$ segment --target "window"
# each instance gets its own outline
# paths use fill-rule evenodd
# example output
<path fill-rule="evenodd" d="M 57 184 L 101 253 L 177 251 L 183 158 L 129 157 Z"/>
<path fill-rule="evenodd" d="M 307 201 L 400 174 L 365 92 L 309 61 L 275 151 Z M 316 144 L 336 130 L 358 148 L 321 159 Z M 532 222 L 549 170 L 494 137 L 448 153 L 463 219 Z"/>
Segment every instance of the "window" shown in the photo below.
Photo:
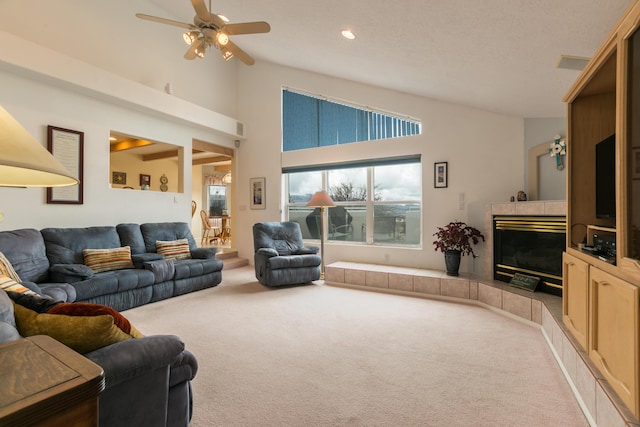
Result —
<path fill-rule="evenodd" d="M 402 117 L 336 101 L 325 99 L 284 89 L 282 100 L 283 139 L 283 151 L 290 151 L 372 140 L 417 135 L 421 133 L 421 124 L 418 120 Z"/>
<path fill-rule="evenodd" d="M 326 237 L 328 241 L 356 242 L 365 244 L 419 245 L 421 233 L 421 166 L 419 158 L 387 160 L 367 165 L 360 164 L 347 167 L 338 167 L 322 170 L 290 171 L 284 175 L 288 193 L 287 213 L 288 220 L 300 223 L 304 239 L 320 239 L 320 210 L 306 207 L 307 203 L 315 192 L 324 188 L 338 206 L 326 209 Z"/>

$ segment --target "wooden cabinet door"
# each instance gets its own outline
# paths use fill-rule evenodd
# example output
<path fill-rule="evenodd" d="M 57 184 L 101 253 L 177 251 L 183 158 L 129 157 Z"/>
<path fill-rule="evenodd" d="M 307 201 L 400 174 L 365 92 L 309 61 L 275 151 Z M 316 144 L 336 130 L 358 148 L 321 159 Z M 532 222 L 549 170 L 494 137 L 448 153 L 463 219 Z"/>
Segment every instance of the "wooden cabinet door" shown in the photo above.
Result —
<path fill-rule="evenodd" d="M 589 293 L 589 265 L 585 262 L 571 255 L 563 252 L 563 322 L 584 350 L 588 349 L 588 319 L 589 301 L 588 297 Z"/>
<path fill-rule="evenodd" d="M 627 406 L 633 411 L 636 417 L 640 415 L 638 399 L 638 334 L 639 330 L 638 321 L 639 288 L 594 267 L 589 270 L 590 284 L 590 305 L 591 311 L 590 324 L 589 357 L 594 363 Z"/>

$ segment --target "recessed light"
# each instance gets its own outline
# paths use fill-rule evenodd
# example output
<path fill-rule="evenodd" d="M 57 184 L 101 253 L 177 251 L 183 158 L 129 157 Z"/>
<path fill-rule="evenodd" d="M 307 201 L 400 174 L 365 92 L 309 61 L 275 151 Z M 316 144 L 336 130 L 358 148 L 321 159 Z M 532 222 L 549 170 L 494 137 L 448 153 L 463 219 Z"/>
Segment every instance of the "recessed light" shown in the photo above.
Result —
<path fill-rule="evenodd" d="M 356 38 L 355 34 L 350 30 L 346 29 L 341 32 L 341 33 L 344 38 L 351 40 L 355 39 Z"/>

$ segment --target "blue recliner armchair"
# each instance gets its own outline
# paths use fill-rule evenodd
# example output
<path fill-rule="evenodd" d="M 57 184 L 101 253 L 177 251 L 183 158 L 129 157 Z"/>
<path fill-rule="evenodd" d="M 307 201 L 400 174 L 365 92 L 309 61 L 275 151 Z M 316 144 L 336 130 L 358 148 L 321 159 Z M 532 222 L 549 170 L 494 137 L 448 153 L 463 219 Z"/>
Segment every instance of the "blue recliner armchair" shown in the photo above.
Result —
<path fill-rule="evenodd" d="M 319 247 L 305 247 L 302 237 L 300 226 L 297 222 L 261 222 L 253 225 L 255 275 L 258 281 L 265 286 L 272 286 L 294 285 L 308 283 L 320 278 L 321 257 L 318 255 Z"/>

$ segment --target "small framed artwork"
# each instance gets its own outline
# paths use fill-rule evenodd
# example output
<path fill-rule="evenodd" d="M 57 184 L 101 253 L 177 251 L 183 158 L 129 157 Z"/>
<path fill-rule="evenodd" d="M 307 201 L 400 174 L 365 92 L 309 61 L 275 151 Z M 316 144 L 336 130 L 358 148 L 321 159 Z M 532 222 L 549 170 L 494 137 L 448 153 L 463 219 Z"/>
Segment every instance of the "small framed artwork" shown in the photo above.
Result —
<path fill-rule="evenodd" d="M 435 162 L 434 165 L 434 188 L 448 188 L 448 162 Z"/>
<path fill-rule="evenodd" d="M 632 148 L 631 153 L 631 171 L 632 179 L 636 180 L 640 180 L 640 148 Z"/>
<path fill-rule="evenodd" d="M 74 178 L 78 179 L 79 183 L 71 186 L 61 187 L 48 187 L 46 202 L 49 204 L 83 204 L 83 153 L 84 133 L 77 131 L 56 127 L 49 125 L 47 128 L 47 148 L 53 155 L 67 170 Z"/>
<path fill-rule="evenodd" d="M 151 181 L 151 179 L 150 175 L 142 174 L 140 174 L 140 186 L 149 186 Z"/>
<path fill-rule="evenodd" d="M 127 174 L 124 172 L 119 172 L 113 171 L 112 174 L 112 184 L 125 185 L 126 185 L 127 181 Z"/>
<path fill-rule="evenodd" d="M 266 180 L 263 176 L 259 178 L 250 178 L 250 195 L 251 199 L 250 206 L 251 209 L 266 209 L 265 190 L 266 190 L 265 186 Z"/>

